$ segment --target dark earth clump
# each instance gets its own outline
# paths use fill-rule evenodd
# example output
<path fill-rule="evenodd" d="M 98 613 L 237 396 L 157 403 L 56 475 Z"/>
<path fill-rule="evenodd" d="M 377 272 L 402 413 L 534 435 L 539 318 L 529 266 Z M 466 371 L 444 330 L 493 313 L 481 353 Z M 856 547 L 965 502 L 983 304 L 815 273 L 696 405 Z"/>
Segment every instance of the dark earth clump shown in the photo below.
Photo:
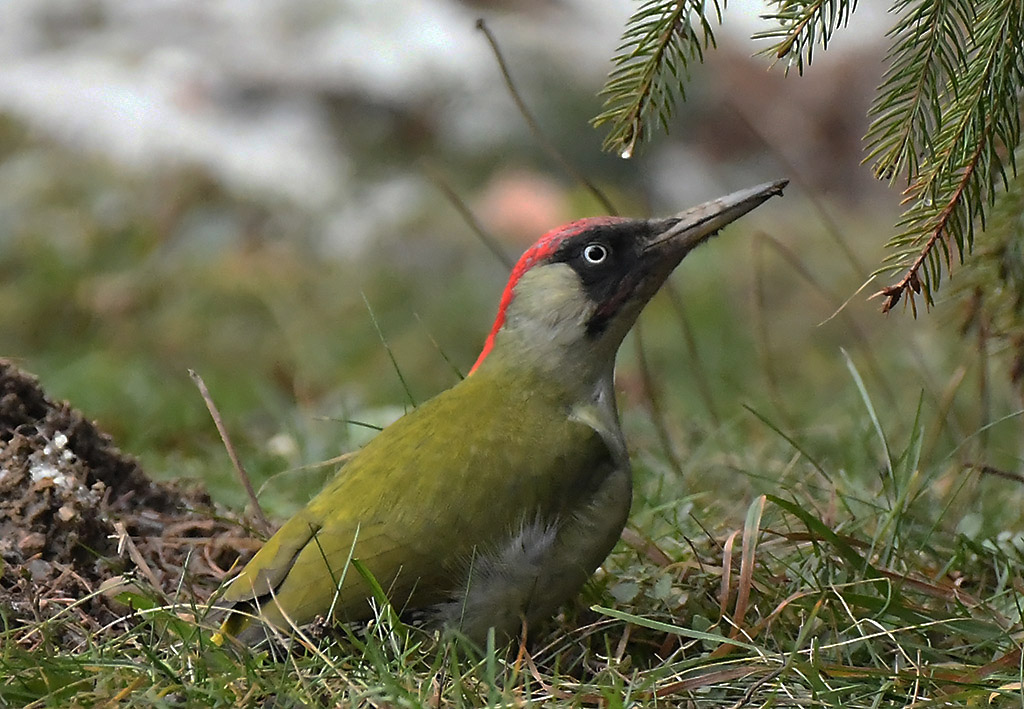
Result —
<path fill-rule="evenodd" d="M 48 623 L 48 641 L 67 646 L 101 640 L 106 633 L 121 632 L 136 620 L 120 593 L 127 588 L 167 604 L 180 603 L 184 612 L 191 612 L 190 601 L 207 599 L 240 555 L 247 556 L 259 545 L 240 518 L 215 507 L 203 490 L 149 480 L 137 461 L 119 451 L 109 437 L 65 402 L 50 401 L 35 378 L 19 370 L 12 362 L 0 358 L 0 628 L 27 647 L 41 642 L 41 634 L 28 631 L 40 621 L 55 618 L 69 621 Z"/>

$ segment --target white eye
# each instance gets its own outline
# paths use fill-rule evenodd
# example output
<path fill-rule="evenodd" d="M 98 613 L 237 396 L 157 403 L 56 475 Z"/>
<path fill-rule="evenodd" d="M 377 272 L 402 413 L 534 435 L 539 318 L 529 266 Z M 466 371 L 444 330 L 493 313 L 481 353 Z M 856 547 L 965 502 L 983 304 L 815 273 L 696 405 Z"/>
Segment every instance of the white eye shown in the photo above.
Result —
<path fill-rule="evenodd" d="M 596 265 L 605 261 L 608 255 L 608 249 L 603 245 L 599 243 L 593 243 L 586 246 L 583 251 L 583 257 L 589 264 Z"/>

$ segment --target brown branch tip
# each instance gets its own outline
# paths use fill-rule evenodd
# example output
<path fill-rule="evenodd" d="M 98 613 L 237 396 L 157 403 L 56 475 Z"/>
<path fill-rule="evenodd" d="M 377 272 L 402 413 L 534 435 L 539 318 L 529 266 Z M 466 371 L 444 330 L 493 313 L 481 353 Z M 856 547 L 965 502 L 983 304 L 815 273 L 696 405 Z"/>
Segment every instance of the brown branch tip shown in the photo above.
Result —
<path fill-rule="evenodd" d="M 917 271 L 917 264 L 914 265 L 898 283 L 886 287 L 870 296 L 870 300 L 881 296 L 885 299 L 881 308 L 881 313 L 887 313 L 900 302 L 904 294 L 907 294 L 913 313 L 916 318 L 917 310 L 914 295 L 922 293 L 922 286 Z"/>
<path fill-rule="evenodd" d="M 898 304 L 902 297 L 904 291 L 906 287 L 902 280 L 900 283 L 888 286 L 870 296 L 869 299 L 881 297 L 885 299 L 881 308 L 881 313 L 887 313 Z"/>

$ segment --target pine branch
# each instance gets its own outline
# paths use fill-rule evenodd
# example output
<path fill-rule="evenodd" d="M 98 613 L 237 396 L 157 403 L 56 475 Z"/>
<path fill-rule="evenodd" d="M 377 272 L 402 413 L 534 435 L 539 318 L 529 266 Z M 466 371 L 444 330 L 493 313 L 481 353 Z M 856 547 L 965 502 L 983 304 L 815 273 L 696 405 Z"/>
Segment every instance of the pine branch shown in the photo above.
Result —
<path fill-rule="evenodd" d="M 931 294 L 941 275 L 941 264 L 937 265 L 938 257 L 935 253 L 936 245 L 943 245 L 947 271 L 950 266 L 950 255 L 945 239 L 951 227 L 956 225 L 957 211 L 961 204 L 965 193 L 976 178 L 978 164 L 985 146 L 985 142 L 979 142 L 977 149 L 965 168 L 963 174 L 952 195 L 938 214 L 931 218 L 916 215 L 913 208 L 908 211 L 901 223 L 915 225 L 922 221 L 926 222 L 927 239 L 901 280 L 877 293 L 871 297 L 885 296 L 882 312 L 887 312 L 899 302 L 904 293 L 908 295 L 915 317 L 917 312 L 914 295 L 924 292 L 927 304 L 931 302 Z M 896 237 L 900 239 L 910 235 L 912 243 L 917 243 L 919 231 L 912 229 Z M 931 270 L 927 272 L 924 286 L 919 274 L 926 264 L 931 265 Z M 920 206 L 919 212 L 927 211 L 931 205 L 920 201 L 915 207 Z"/>
<path fill-rule="evenodd" d="M 922 165 L 907 191 L 907 202 L 913 202 L 900 221 L 901 232 L 888 245 L 893 252 L 880 272 L 905 271 L 900 281 L 875 294 L 884 297 L 882 311 L 888 311 L 907 295 L 916 314 L 915 293 L 921 293 L 929 305 L 940 282 L 944 264 L 948 272 L 954 248 L 961 263 L 973 245 L 975 222 L 984 227 L 986 210 L 995 202 L 997 180 L 1007 184 L 1007 167 L 1017 175 L 1013 152 L 1020 143 L 1020 92 L 1024 82 L 1024 7 L 1016 0 L 991 0 L 974 4 L 964 71 L 950 75 L 935 115 L 939 122 L 933 140 L 914 149 L 927 149 L 932 157 Z"/>
<path fill-rule="evenodd" d="M 901 273 L 897 282 L 874 295 L 883 297 L 883 311 L 889 311 L 906 295 L 916 314 L 915 295 L 922 294 L 928 306 L 955 256 L 961 263 L 973 246 L 976 224 L 984 228 L 986 215 L 1011 174 L 1016 176 L 1015 151 L 1021 144 L 1021 97 L 1024 90 L 1024 3 L 1020 0 L 894 0 L 895 26 L 888 34 L 893 43 L 886 56 L 889 66 L 870 113 L 874 120 L 865 139 L 876 175 L 886 180 L 907 179 L 906 210 L 897 226 L 899 233 L 887 243 L 891 255 L 877 274 Z M 604 146 L 629 157 L 658 121 L 666 129 L 676 98 L 686 98 L 680 73 L 716 42 L 706 15 L 707 0 L 646 0 L 629 22 L 605 90 L 605 111 L 592 122 L 612 125 Z M 803 71 L 818 46 L 826 50 L 836 31 L 848 24 L 858 0 L 767 0 L 777 27 L 754 37 L 775 40 L 767 52 Z M 721 23 L 719 0 L 713 2 Z"/>
<path fill-rule="evenodd" d="M 875 159 L 874 172 L 879 178 L 894 180 L 905 167 L 908 184 L 917 177 L 919 170 L 918 155 L 926 150 L 929 140 L 941 123 L 944 100 L 941 91 L 955 77 L 965 75 L 967 63 L 965 51 L 969 29 L 973 25 L 975 3 L 971 0 L 899 0 L 892 9 L 902 17 L 888 34 L 894 41 L 886 57 L 889 67 L 869 114 L 875 118 L 865 138 L 869 153 L 866 161 Z"/>
<path fill-rule="evenodd" d="M 603 148 L 629 158 L 657 123 L 667 130 L 677 97 L 685 99 L 685 81 L 691 61 L 703 62 L 704 51 L 716 45 L 709 16 L 707 0 L 647 0 L 629 20 L 613 62 L 614 67 L 601 94 L 605 98 L 604 111 L 591 121 L 595 127 L 611 124 Z M 712 0 L 717 21 L 721 25 L 721 7 L 718 0 Z"/>
<path fill-rule="evenodd" d="M 839 27 L 847 25 L 851 14 L 856 10 L 857 0 L 768 0 L 767 5 L 776 9 L 765 15 L 765 19 L 775 20 L 779 27 L 753 35 L 755 39 L 768 39 L 775 40 L 774 44 L 761 53 L 768 55 L 773 55 L 778 59 L 789 58 L 789 66 L 796 66 L 799 73 L 803 73 L 805 62 L 808 66 L 812 62 L 814 48 L 820 42 L 822 49 L 827 49 L 834 33 Z"/>

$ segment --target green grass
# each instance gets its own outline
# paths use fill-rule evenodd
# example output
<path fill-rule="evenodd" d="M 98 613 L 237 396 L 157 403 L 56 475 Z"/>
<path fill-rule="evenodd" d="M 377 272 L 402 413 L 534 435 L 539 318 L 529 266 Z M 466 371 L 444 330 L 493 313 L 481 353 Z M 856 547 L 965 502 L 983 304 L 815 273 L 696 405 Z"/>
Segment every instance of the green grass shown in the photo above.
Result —
<path fill-rule="evenodd" d="M 575 604 L 532 638 L 529 659 L 495 647 L 473 653 L 459 643 L 390 624 L 385 616 L 360 635 L 317 631 L 286 659 L 211 646 L 212 621 L 183 594 L 170 606 L 135 594 L 126 626 L 70 649 L 52 646 L 59 624 L 76 622 L 71 612 L 28 628 L 0 628 L 0 706 L 698 706 L 1022 706 L 1021 617 L 1024 487 L 978 470 L 981 464 L 1012 472 L 1019 470 L 1021 417 L 1004 358 L 960 337 L 955 305 L 941 302 L 928 317 L 879 316 L 858 297 L 839 317 L 827 319 L 859 284 L 796 194 L 758 224 L 794 251 L 803 270 L 739 225 L 689 259 L 674 280 L 682 310 L 662 295 L 641 319 L 650 391 L 632 339 L 620 355 L 619 390 L 636 479 L 632 545 L 621 544 Z M 149 190 L 87 164 L 2 206 L 12 217 L 0 242 L 0 354 L 17 357 L 49 390 L 92 416 L 155 477 L 200 477 L 219 500 L 241 507 L 243 499 L 202 401 L 186 375 L 191 366 L 204 376 L 271 514 L 280 518 L 301 505 L 332 471 L 307 467 L 365 442 L 367 430 L 348 421 L 386 422 L 408 406 L 405 391 L 367 311 L 367 301 L 416 402 L 448 386 L 473 362 L 499 295 L 504 274 L 484 248 L 471 241 L 406 234 L 382 241 L 357 264 L 322 257 L 301 229 L 285 238 L 266 214 L 255 238 L 242 227 L 257 208 L 214 194 L 199 178 L 177 185 L 176 217 L 169 219 Z M 226 216 L 214 247 L 188 229 L 211 210 Z M 849 233 L 884 232 L 883 220 L 846 222 Z M 101 196 L 123 206 L 114 221 L 96 206 Z"/>

